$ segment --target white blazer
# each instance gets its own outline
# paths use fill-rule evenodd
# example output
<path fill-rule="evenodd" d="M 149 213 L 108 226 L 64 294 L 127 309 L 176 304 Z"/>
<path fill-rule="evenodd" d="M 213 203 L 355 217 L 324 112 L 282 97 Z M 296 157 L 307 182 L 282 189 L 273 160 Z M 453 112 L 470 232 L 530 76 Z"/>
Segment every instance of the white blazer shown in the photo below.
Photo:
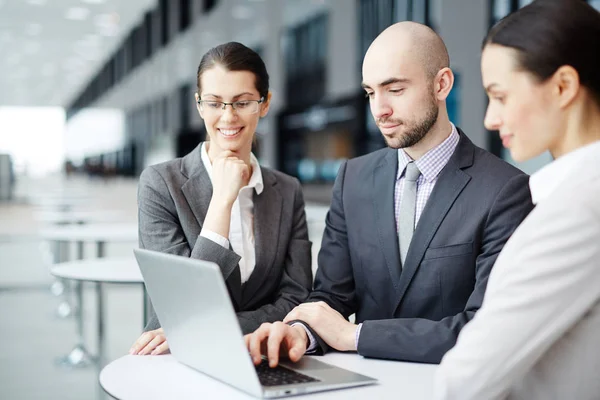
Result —
<path fill-rule="evenodd" d="M 483 304 L 473 320 L 461 331 L 456 346 L 444 356 L 436 376 L 436 399 L 573 399 L 600 399 L 600 140 L 561 157 L 533 175 L 529 181 L 535 208 L 514 233 L 503 249 L 490 275 Z"/>

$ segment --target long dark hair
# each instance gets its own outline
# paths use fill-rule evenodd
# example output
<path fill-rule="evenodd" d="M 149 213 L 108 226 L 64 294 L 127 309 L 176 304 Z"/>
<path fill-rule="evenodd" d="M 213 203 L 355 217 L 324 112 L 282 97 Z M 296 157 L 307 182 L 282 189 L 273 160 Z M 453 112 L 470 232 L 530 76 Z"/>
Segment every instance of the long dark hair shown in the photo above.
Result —
<path fill-rule="evenodd" d="M 247 71 L 252 72 L 255 76 L 255 86 L 261 97 L 267 98 L 269 87 L 269 77 L 264 62 L 256 52 L 240 43 L 236 42 L 228 42 L 212 48 L 204 54 L 198 67 L 197 76 L 198 95 L 201 91 L 201 77 L 204 72 L 217 64 L 229 71 Z"/>
<path fill-rule="evenodd" d="M 600 13 L 583 0 L 537 0 L 509 15 L 497 23 L 489 32 L 483 43 L 483 47 L 489 44 L 497 44 L 515 49 L 518 53 L 518 67 L 536 76 L 541 82 L 551 77 L 560 66 L 569 65 L 578 72 L 580 83 L 590 91 L 597 104 L 600 105 Z"/>

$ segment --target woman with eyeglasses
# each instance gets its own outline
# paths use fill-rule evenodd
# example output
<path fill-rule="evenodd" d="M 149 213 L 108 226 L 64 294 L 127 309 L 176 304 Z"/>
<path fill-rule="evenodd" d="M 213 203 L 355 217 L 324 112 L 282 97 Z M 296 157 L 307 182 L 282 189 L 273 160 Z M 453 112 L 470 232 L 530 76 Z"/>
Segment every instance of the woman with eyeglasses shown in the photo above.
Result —
<path fill-rule="evenodd" d="M 311 249 L 307 228 L 302 190 L 298 180 L 279 172 L 260 166 L 251 149 L 259 119 L 267 115 L 270 103 L 269 78 L 264 62 L 256 52 L 239 43 L 231 42 L 212 48 L 203 57 L 198 67 L 196 100 L 198 111 L 204 122 L 209 139 L 184 157 L 146 168 L 140 176 L 138 196 L 139 216 L 139 241 L 142 248 L 215 262 L 221 269 L 243 333 L 254 332 L 262 323 L 282 320 L 289 311 L 306 299 L 312 286 Z M 170 349 L 157 317 L 153 315 L 143 333 L 131 348 L 130 354 L 162 354 Z"/>
<path fill-rule="evenodd" d="M 549 150 L 555 160 L 531 176 L 530 187 L 535 208 L 514 233 L 501 252 L 490 275 L 483 304 L 473 320 L 461 331 L 455 347 L 445 355 L 437 372 L 436 399 L 561 399 L 600 399 L 600 14 L 583 0 L 538 0 L 507 17 L 492 28 L 484 42 L 481 64 L 484 86 L 490 99 L 485 121 L 487 129 L 497 130 L 515 160 L 524 161 Z"/>

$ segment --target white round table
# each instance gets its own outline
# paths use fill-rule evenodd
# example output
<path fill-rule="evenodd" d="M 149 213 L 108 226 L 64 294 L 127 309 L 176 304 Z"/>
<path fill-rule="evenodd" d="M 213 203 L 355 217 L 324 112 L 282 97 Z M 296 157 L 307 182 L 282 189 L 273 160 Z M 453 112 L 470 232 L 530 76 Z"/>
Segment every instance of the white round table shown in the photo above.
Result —
<path fill-rule="evenodd" d="M 49 224 L 62 225 L 77 224 L 82 225 L 88 223 L 100 223 L 115 222 L 123 218 L 123 213 L 115 210 L 90 210 L 60 211 L 54 210 L 52 211 L 44 211 L 36 213 L 36 218 L 43 223 Z M 52 240 L 54 244 L 52 253 L 54 254 L 54 263 L 58 263 L 68 261 L 68 253 L 69 243 L 66 241 Z M 57 311 L 57 315 L 61 318 L 69 317 L 72 313 L 73 308 L 65 297 L 58 306 Z M 61 279 L 54 281 L 51 287 L 51 291 L 54 295 L 59 296 L 63 295 L 68 288 Z M 79 250 L 82 254 L 83 249 L 81 244 Z M 78 258 L 82 258 L 81 253 Z"/>
<path fill-rule="evenodd" d="M 68 355 L 61 359 L 61 364 L 82 367 L 97 362 L 102 363 L 104 356 L 104 313 L 102 283 L 137 284 L 144 283 L 135 258 L 132 256 L 123 258 L 108 258 L 81 260 L 59 264 L 51 268 L 51 274 L 57 277 L 81 282 L 84 281 L 97 283 L 97 309 L 98 321 L 97 328 L 98 354 L 95 358 L 90 354 L 84 343 L 82 309 L 83 305 L 82 284 L 77 285 L 77 296 L 79 300 L 77 319 L 77 337 L 78 342 L 75 347 Z"/>
<path fill-rule="evenodd" d="M 125 284 L 134 283 L 143 283 L 143 279 L 136 260 L 133 255 L 129 257 L 93 259 L 80 260 L 58 264 L 51 268 L 51 274 L 57 277 L 75 280 L 104 283 L 121 283 Z"/>
<path fill-rule="evenodd" d="M 201 398 L 214 399 L 255 399 L 254 397 L 177 362 L 172 355 L 146 356 L 138 356 L 126 355 L 112 362 L 102 369 L 99 378 L 100 384 L 107 393 L 120 400 L 183 399 Z M 395 398 L 417 400 L 432 399 L 434 376 L 437 365 L 420 364 L 383 360 L 367 359 L 353 353 L 340 353 L 334 352 L 318 358 L 318 360 L 378 379 L 377 384 L 360 387 L 343 389 L 310 394 L 293 398 L 361 400 L 368 399 L 390 399 Z"/>
<path fill-rule="evenodd" d="M 53 226 L 42 229 L 39 234 L 43 239 L 60 243 L 63 242 L 77 242 L 77 260 L 83 260 L 84 256 L 83 251 L 84 247 L 84 243 L 88 242 L 96 243 L 96 254 L 99 259 L 105 257 L 105 244 L 108 242 L 136 242 L 137 246 L 138 230 L 137 223 L 120 223 L 116 224 L 102 223 L 97 224 L 73 225 L 65 225 Z M 70 354 L 63 358 L 64 364 L 68 366 L 79 367 L 84 367 L 90 364 L 87 360 L 93 359 L 83 344 L 83 336 L 81 336 L 79 342 Z M 83 325 L 83 300 L 81 284 L 81 280 L 76 280 L 75 289 L 76 290 L 75 297 L 78 304 L 76 316 L 78 327 Z M 99 284 L 97 286 L 97 300 L 98 304 L 102 304 L 101 288 Z M 102 322 L 99 317 L 98 325 L 100 331 Z M 73 360 L 83 360 L 80 362 L 72 363 Z"/>
<path fill-rule="evenodd" d="M 30 196 L 27 201 L 31 205 L 43 209 L 54 210 L 58 209 L 67 211 L 73 209 L 73 207 L 83 205 L 89 202 L 89 198 L 83 197 L 59 196 L 44 196 L 36 197 Z"/>
<path fill-rule="evenodd" d="M 138 235 L 138 227 L 136 223 L 95 223 L 97 224 L 71 225 L 46 227 L 39 232 L 41 237 L 47 240 L 77 242 L 96 242 L 98 251 L 98 257 L 104 257 L 104 244 L 107 242 L 118 242 L 137 241 Z"/>
<path fill-rule="evenodd" d="M 51 224 L 57 224 L 61 225 L 72 224 L 101 223 L 109 222 L 113 223 L 123 218 L 123 213 L 116 211 L 109 211 L 79 210 L 74 210 L 72 211 L 44 211 L 36 213 L 36 219 L 44 223 Z"/>

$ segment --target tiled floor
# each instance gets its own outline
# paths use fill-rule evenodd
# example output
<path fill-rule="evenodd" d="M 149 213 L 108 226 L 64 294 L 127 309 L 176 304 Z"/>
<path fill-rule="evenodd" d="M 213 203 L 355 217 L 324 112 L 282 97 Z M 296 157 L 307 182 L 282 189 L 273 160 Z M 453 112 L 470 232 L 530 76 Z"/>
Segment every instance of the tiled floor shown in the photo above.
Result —
<path fill-rule="evenodd" d="M 123 222 L 136 222 L 136 181 L 123 179 L 108 181 L 79 178 L 66 180 L 61 177 L 53 177 L 42 180 L 20 180 L 15 195 L 15 203 L 0 203 L 0 400 L 58 399 L 102 399 L 109 398 L 98 385 L 99 368 L 69 369 L 57 365 L 56 360 L 67 353 L 76 342 L 74 318 L 60 319 L 55 312 L 60 299 L 51 294 L 50 287 L 53 280 L 48 271 L 52 261 L 51 248 L 37 234 L 44 225 L 38 219 L 40 211 L 56 209 L 56 203 L 69 197 L 73 200 L 73 208 L 91 210 L 120 210 L 123 214 Z M 105 344 L 107 361 L 114 360 L 125 353 L 142 328 L 142 293 L 140 285 L 114 285 L 105 285 Z M 95 292 L 91 285 L 84 285 L 85 336 L 92 352 L 96 350 Z M 316 255 L 322 232 L 324 213 L 323 207 L 309 206 L 308 216 L 314 221 L 308 225 L 313 246 L 313 266 L 316 265 Z M 135 243 L 107 244 L 107 256 L 129 255 Z M 94 254 L 92 247 L 86 247 L 86 254 Z"/>

